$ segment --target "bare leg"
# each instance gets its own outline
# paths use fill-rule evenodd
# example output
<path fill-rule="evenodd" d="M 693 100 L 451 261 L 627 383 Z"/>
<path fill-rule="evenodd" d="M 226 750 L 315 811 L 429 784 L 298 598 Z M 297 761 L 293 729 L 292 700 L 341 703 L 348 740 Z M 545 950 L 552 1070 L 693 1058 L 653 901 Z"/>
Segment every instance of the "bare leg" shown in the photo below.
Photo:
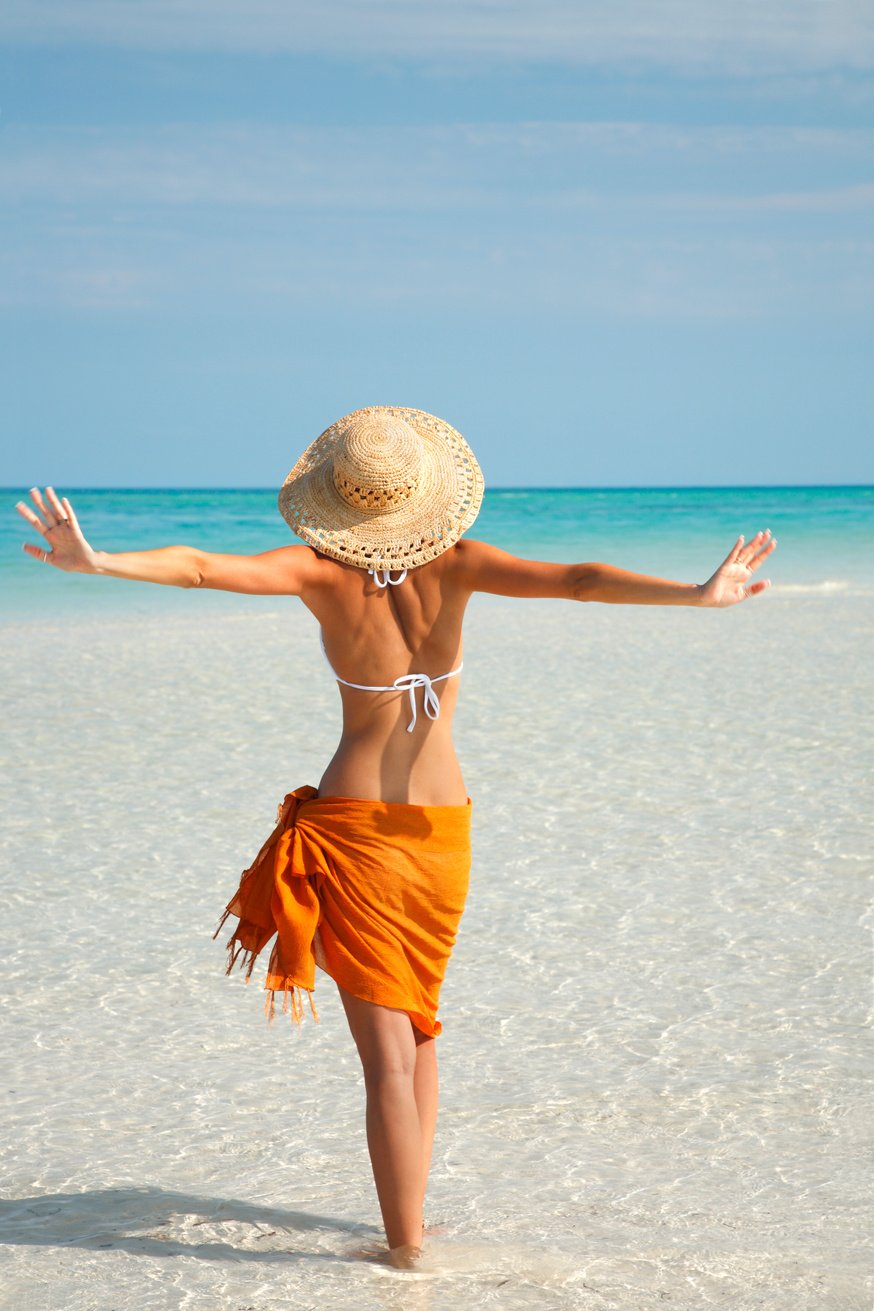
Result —
<path fill-rule="evenodd" d="M 438 1079 L 436 1041 L 413 1028 L 416 1045 L 416 1062 L 414 1080 L 414 1094 L 419 1116 L 422 1150 L 422 1188 L 423 1200 L 427 1189 L 438 1110 Z"/>
<path fill-rule="evenodd" d="M 406 1013 L 359 1000 L 340 988 L 340 994 L 363 1067 L 367 1099 L 367 1138 L 375 1182 L 389 1248 L 400 1252 L 418 1249 L 421 1243 L 423 1202 L 437 1110 L 436 1058 L 433 1043 L 415 1030 Z"/>

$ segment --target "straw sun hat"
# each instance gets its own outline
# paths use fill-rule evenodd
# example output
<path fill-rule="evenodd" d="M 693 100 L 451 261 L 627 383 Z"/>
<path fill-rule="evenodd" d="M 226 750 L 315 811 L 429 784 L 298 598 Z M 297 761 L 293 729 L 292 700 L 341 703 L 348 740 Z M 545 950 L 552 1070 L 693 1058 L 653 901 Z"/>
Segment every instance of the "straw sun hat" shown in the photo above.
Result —
<path fill-rule="evenodd" d="M 475 520 L 482 501 L 484 486 L 481 470 L 466 440 L 446 422 L 422 411 L 399 407 L 376 406 L 355 411 L 332 424 L 307 448 L 284 482 L 279 495 L 279 509 L 295 533 L 316 550 L 339 561 L 365 568 L 400 570 L 424 565 L 452 546 Z"/>

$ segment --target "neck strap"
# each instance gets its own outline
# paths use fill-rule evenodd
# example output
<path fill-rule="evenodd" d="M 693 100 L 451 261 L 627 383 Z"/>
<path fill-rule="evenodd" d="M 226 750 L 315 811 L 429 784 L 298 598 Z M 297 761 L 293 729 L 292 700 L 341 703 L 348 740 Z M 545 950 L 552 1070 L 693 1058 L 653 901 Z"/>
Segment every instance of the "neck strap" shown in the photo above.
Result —
<path fill-rule="evenodd" d="M 380 570 L 368 569 L 369 575 L 373 577 L 378 587 L 384 588 L 390 585 L 397 586 L 401 584 L 407 576 L 407 569 L 400 570 L 398 578 L 392 578 L 392 570 Z"/>

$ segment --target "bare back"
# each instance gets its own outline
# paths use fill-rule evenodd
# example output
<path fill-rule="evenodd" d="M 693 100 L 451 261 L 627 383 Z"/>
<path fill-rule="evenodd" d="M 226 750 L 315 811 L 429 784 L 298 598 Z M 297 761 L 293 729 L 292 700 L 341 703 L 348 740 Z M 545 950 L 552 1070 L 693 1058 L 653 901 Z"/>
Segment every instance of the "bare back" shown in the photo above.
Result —
<path fill-rule="evenodd" d="M 434 561 L 409 572 L 401 585 L 381 587 L 367 571 L 320 556 L 310 585 L 302 593 L 302 599 L 321 624 L 326 653 L 339 678 L 363 685 L 391 685 L 398 676 L 419 672 L 436 679 L 461 665 L 462 621 L 470 591 L 464 584 L 453 547 Z M 464 805 L 467 794 L 452 740 L 452 721 L 459 690 L 458 676 L 434 684 L 441 708 L 435 720 L 420 712 L 410 733 L 410 697 L 404 691 L 363 691 L 338 684 L 343 706 L 343 730 L 340 743 L 318 786 L 321 796 L 348 796 L 419 805 Z"/>

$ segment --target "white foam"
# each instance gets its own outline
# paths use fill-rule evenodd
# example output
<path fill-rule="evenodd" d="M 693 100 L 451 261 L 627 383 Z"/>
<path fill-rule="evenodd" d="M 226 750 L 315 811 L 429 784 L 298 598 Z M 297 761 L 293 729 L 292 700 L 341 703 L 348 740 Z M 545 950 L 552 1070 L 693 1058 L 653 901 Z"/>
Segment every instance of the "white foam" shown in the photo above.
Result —
<path fill-rule="evenodd" d="M 791 594 L 799 594 L 818 593 L 823 594 L 847 592 L 853 585 L 850 580 L 842 579 L 833 579 L 814 582 L 772 584 L 773 589 L 776 593 Z"/>

